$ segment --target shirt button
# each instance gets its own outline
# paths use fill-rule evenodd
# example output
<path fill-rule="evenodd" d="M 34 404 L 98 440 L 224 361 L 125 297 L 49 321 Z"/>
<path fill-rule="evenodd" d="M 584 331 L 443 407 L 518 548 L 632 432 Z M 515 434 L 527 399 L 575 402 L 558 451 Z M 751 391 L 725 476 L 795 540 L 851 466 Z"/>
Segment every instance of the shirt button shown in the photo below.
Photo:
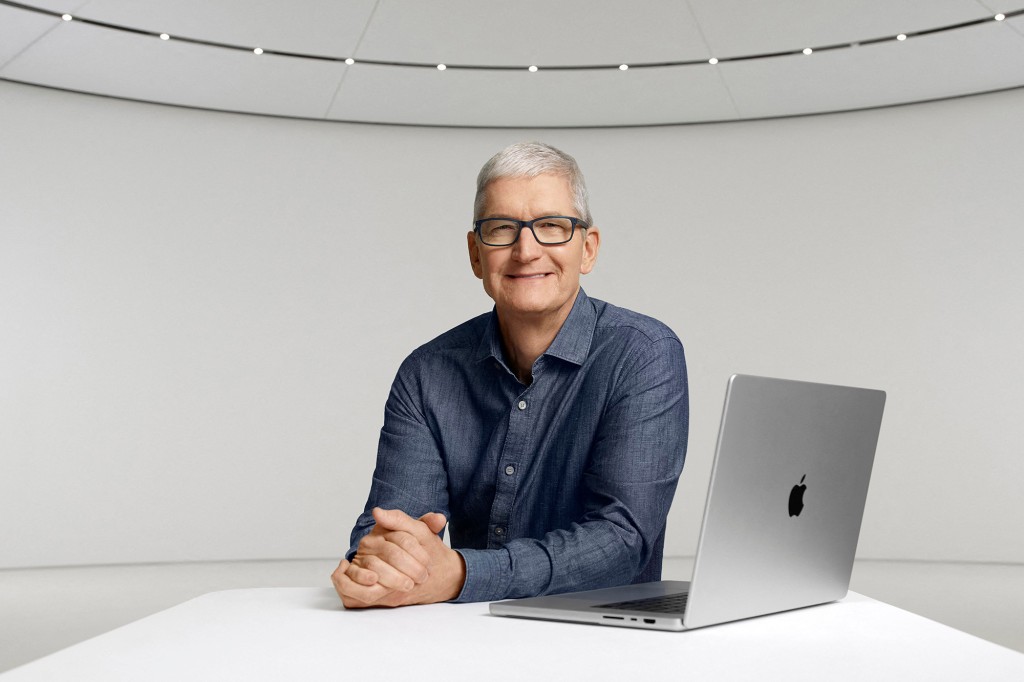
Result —
<path fill-rule="evenodd" d="M 504 528 L 499 526 L 500 527 L 496 527 L 494 531 L 495 535 L 501 536 L 504 532 Z"/>
<path fill-rule="evenodd" d="M 527 404 L 525 400 L 520 400 L 518 404 L 518 409 L 521 410 L 525 410 L 527 406 Z"/>
<path fill-rule="evenodd" d="M 515 467 L 511 465 L 507 465 L 505 469 L 505 472 L 507 475 L 511 475 L 515 473 Z"/>

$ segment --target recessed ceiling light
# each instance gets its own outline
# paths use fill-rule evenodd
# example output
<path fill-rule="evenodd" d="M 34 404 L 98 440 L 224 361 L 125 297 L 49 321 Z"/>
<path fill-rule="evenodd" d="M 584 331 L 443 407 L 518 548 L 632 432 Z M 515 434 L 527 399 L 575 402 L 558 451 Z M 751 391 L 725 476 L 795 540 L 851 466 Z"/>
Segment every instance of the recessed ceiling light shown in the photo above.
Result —
<path fill-rule="evenodd" d="M 76 21 L 106 28 L 145 34 L 152 36 L 152 32 L 101 22 L 64 13 L 59 16 L 66 22 Z M 261 55 L 265 52 L 262 47 L 248 48 L 243 45 L 216 44 L 179 35 L 174 40 L 179 41 L 204 43 L 234 50 L 246 50 L 251 49 L 254 54 Z M 348 65 L 354 65 L 355 59 L 305 54 L 299 54 L 274 51 L 275 57 L 307 57 L 335 61 L 343 61 Z M 976 21 L 933 28 L 926 31 L 915 31 L 915 37 L 942 31 L 949 31 L 978 23 L 981 19 Z M 661 66 L 686 66 L 700 63 L 697 61 L 687 60 L 655 63 L 641 63 L 636 67 Z M 371 60 L 365 63 L 393 66 L 408 66 L 425 67 L 425 63 L 388 62 Z M 508 66 L 495 66 L 462 64 L 456 68 L 464 69 L 468 68 L 488 70 L 508 69 Z M 762 59 L 793 53 L 789 51 L 779 53 L 746 55 L 741 59 Z M 546 66 L 545 69 L 564 70 L 584 68 L 596 68 L 597 65 L 581 65 L 571 66 Z M 833 45 L 821 49 L 832 50 L 839 47 L 859 47 L 861 42 L 852 42 L 845 45 Z M 1003 22 L 1010 16 L 1001 12 L 990 16 L 992 20 Z M 897 41 L 905 41 L 910 37 L 907 33 L 901 33 L 894 36 Z M 165 42 L 173 38 L 168 33 L 159 33 L 159 38 Z M 803 55 L 812 55 L 815 48 L 807 47 L 801 50 Z M 721 62 L 719 58 L 711 57 L 706 61 L 713 66 Z M 868 40 L 866 44 L 882 43 L 891 38 Z M 529 65 L 527 70 L 532 73 L 539 71 L 538 65 Z M 630 68 L 630 64 L 619 64 L 618 69 L 624 72 Z M 438 70 L 444 71 L 448 68 L 443 62 L 435 65 Z M 1013 11 L 1013 18 L 1017 18 L 1021 11 Z M 737 57 L 729 57 L 726 61 L 735 61 Z M 58 16 L 55 11 L 49 16 Z M 612 68 L 608 65 L 600 68 Z M 19 3 L 5 3 L 15 5 Z M 0 4 L 6 4 L 1 0 Z"/>

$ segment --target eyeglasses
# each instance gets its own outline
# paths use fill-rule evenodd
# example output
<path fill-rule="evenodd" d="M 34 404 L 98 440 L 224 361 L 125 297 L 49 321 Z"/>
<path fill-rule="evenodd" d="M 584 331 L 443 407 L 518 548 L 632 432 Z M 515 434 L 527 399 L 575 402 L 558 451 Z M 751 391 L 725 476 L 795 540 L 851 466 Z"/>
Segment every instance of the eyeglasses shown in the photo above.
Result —
<path fill-rule="evenodd" d="M 506 218 L 491 218 L 474 221 L 475 231 L 483 244 L 491 246 L 506 246 L 516 243 L 523 228 L 529 228 L 538 243 L 546 245 L 556 245 L 566 243 L 572 240 L 576 228 L 586 229 L 590 226 L 579 218 L 564 216 L 544 216 L 528 221 L 523 221 Z"/>

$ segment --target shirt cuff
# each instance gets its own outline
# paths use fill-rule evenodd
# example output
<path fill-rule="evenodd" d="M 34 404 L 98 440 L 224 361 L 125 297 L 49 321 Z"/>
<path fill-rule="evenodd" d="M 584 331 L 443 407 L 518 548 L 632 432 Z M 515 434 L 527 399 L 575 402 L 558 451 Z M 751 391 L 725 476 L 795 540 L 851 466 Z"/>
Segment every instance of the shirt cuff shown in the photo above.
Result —
<path fill-rule="evenodd" d="M 457 549 L 465 562 L 466 578 L 461 592 L 453 602 L 462 603 L 501 600 L 508 594 L 511 577 L 511 558 L 508 551 L 504 549 L 489 550 Z"/>
<path fill-rule="evenodd" d="M 463 557 L 466 568 L 466 579 L 460 595 L 453 601 L 457 603 L 487 601 L 537 596 L 546 592 L 551 584 L 553 567 L 548 552 L 538 540 L 521 538 L 510 541 L 503 547 L 495 549 L 456 549 Z"/>

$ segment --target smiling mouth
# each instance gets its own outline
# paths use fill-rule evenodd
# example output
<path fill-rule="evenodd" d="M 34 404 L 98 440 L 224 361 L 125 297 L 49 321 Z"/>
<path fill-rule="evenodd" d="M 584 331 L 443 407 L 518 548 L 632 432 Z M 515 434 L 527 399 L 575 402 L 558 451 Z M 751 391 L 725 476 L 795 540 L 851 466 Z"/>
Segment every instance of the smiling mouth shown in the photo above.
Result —
<path fill-rule="evenodd" d="M 508 275 L 509 278 L 521 280 L 541 279 L 549 275 L 551 273 L 536 273 L 534 274 Z"/>

